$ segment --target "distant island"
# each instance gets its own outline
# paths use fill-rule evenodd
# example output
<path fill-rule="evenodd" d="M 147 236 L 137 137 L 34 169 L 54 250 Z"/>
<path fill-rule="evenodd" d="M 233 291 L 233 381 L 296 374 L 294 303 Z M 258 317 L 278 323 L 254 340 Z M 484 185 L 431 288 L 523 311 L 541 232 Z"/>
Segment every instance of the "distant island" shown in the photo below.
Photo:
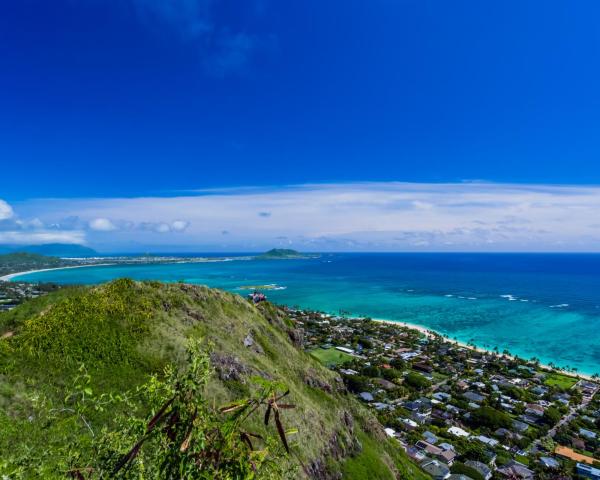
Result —
<path fill-rule="evenodd" d="M 21 252 L 57 257 L 90 257 L 99 255 L 96 251 L 91 248 L 78 244 L 50 243 L 52 244 L 30 245 L 12 245 L 8 244 L 0 245 L 0 254 L 5 254 Z"/>
<path fill-rule="evenodd" d="M 312 258 L 316 258 L 320 255 L 314 254 L 302 253 L 292 249 L 281 249 L 275 248 L 257 256 L 256 259 L 295 259 Z"/>

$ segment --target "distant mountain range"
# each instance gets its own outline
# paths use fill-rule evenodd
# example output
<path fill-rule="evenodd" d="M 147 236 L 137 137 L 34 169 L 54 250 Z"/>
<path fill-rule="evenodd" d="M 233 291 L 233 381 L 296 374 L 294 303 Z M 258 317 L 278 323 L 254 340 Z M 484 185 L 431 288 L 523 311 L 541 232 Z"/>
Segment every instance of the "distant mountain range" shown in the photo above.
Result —
<path fill-rule="evenodd" d="M 86 246 L 74 244 L 51 243 L 53 244 L 31 245 L 0 245 L 0 254 L 14 253 L 19 252 L 33 253 L 41 255 L 57 257 L 89 257 L 99 255 L 96 251 Z"/>

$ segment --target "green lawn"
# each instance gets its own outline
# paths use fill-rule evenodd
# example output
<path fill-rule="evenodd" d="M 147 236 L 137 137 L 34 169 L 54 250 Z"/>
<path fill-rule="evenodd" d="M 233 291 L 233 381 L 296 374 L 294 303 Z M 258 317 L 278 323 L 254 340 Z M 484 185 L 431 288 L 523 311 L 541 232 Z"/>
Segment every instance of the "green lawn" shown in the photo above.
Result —
<path fill-rule="evenodd" d="M 353 359 L 352 356 L 340 351 L 333 348 L 326 349 L 316 348 L 318 349 L 311 350 L 310 353 L 313 357 L 317 358 L 323 365 L 337 365 Z"/>
<path fill-rule="evenodd" d="M 577 384 L 577 379 L 569 376 L 554 372 L 547 375 L 546 379 L 545 379 L 544 383 L 549 386 L 557 386 L 563 389 L 568 389 L 572 387 L 576 382 Z"/>

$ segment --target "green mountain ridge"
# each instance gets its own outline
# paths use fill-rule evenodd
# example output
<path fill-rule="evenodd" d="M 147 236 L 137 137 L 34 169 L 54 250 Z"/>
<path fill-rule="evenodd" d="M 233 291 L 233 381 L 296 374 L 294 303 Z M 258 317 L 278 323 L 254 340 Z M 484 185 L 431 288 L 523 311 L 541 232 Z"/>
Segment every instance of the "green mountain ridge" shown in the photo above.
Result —
<path fill-rule="evenodd" d="M 254 458 L 266 451 L 276 469 L 258 470 L 248 476 L 222 474 L 222 478 L 411 479 L 427 478 L 409 461 L 395 440 L 388 439 L 376 419 L 346 391 L 340 379 L 297 346 L 299 333 L 282 310 L 266 302 L 255 307 L 239 296 L 209 288 L 176 283 L 138 282 L 122 279 L 96 287 L 72 287 L 32 300 L 0 316 L 0 473 L 13 478 L 65 478 L 65 472 L 75 472 L 83 478 L 109 478 L 102 474 L 104 466 L 127 453 L 147 427 L 145 421 L 136 427 L 124 426 L 125 418 L 150 419 L 158 410 L 139 392 L 151 392 L 152 399 L 169 374 L 190 370 L 189 344 L 197 342 L 210 365 L 202 395 L 207 417 L 220 429 L 227 420 L 217 407 L 256 396 L 261 387 L 257 380 L 282 383 L 280 390 L 290 390 L 285 400 L 295 407 L 280 411 L 285 428 L 297 429 L 297 434 L 289 433 L 290 455 L 282 450 L 281 432 L 264 424 L 262 415 L 249 416 L 244 428 L 264 439 L 266 446 L 250 449 L 233 441 L 235 453 L 220 447 L 219 458 Z M 148 447 L 140 448 L 127 468 L 117 474 L 123 478 L 210 478 L 193 468 L 187 477 L 159 474 L 155 451 L 165 442 L 148 440 Z M 185 456 L 186 442 L 176 451 L 178 462 Z"/>
<path fill-rule="evenodd" d="M 0 254 L 0 275 L 2 275 L 24 271 L 61 267 L 75 265 L 72 261 L 50 256 L 45 256 L 33 253 L 21 252 L 15 252 L 17 253 Z"/>
<path fill-rule="evenodd" d="M 29 245 L 0 245 L 0 254 L 6 254 L 10 253 L 23 252 L 49 256 L 58 257 L 88 257 L 97 255 L 96 251 L 83 245 L 74 244 L 51 243 L 53 244 Z"/>

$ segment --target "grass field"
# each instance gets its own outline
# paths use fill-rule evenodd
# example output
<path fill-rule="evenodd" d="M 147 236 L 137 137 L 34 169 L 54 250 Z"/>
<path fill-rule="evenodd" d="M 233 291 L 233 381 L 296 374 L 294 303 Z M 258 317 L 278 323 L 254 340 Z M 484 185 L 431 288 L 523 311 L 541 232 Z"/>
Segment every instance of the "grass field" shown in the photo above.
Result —
<path fill-rule="evenodd" d="M 569 389 L 577 382 L 576 378 L 565 375 L 558 373 L 551 373 L 546 376 L 544 383 L 549 386 L 557 386 L 563 389 Z"/>
<path fill-rule="evenodd" d="M 310 352 L 311 355 L 316 358 L 324 365 L 336 365 L 341 364 L 347 361 L 352 360 L 352 356 L 340 351 L 333 348 L 325 349 L 318 348 L 311 351 Z"/>

